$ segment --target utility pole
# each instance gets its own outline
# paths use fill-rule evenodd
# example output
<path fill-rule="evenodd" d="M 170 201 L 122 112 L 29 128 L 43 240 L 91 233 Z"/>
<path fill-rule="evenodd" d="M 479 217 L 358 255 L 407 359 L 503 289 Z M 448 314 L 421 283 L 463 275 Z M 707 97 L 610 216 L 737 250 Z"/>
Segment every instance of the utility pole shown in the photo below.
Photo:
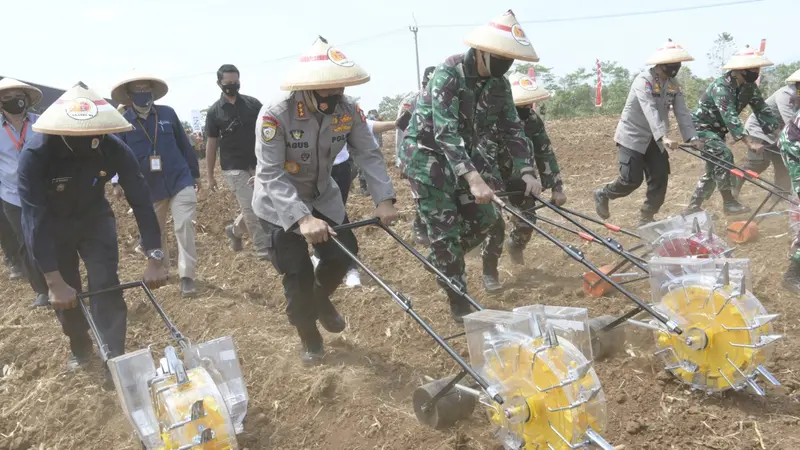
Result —
<path fill-rule="evenodd" d="M 417 36 L 418 32 L 418 28 L 416 20 L 412 13 L 412 17 L 414 20 L 414 26 L 409 26 L 409 30 L 414 34 L 414 39 L 416 59 L 416 74 L 418 85 L 418 91 L 421 90 L 420 70 L 419 61 L 419 57 L 418 40 Z"/>

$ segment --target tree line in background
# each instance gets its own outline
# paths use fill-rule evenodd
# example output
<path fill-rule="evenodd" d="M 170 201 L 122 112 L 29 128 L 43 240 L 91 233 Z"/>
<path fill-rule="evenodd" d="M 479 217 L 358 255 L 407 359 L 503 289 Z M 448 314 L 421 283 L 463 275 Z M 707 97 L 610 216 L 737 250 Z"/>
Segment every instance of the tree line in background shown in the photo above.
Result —
<path fill-rule="evenodd" d="M 543 85 L 553 95 L 546 102 L 546 117 L 551 118 L 566 118 L 597 115 L 619 115 L 624 107 L 629 90 L 634 78 L 641 70 L 632 72 L 613 61 L 602 61 L 603 104 L 600 108 L 595 106 L 596 67 L 581 68 L 562 76 L 556 76 L 552 68 L 537 64 L 517 64 L 510 70 L 526 74 L 531 66 L 535 69 L 537 82 Z M 678 76 L 689 110 L 694 109 L 699 99 L 715 77 L 702 78 L 695 75 L 691 69 L 692 63 L 684 63 Z M 762 69 L 761 90 L 765 98 L 784 85 L 787 77 L 800 68 L 800 61 L 786 64 L 780 64 Z M 713 43 L 707 55 L 712 72 L 718 75 L 723 73 L 722 67 L 738 47 L 730 33 L 721 33 Z M 397 95 L 384 97 L 379 104 L 379 114 L 385 120 L 396 117 L 400 102 L 409 92 Z"/>

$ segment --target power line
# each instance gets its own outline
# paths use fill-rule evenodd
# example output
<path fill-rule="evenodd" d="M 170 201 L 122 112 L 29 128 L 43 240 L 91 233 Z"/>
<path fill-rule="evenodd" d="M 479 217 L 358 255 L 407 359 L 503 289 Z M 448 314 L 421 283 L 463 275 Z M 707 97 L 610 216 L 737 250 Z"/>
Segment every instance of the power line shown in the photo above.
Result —
<path fill-rule="evenodd" d="M 739 5 L 744 4 L 764 2 L 766 0 L 739 0 L 719 3 L 655 10 L 636 11 L 625 13 L 618 13 L 588 16 L 581 16 L 562 18 L 555 18 L 524 21 L 520 21 L 521 24 L 553 23 L 605 19 L 649 15 L 705 9 Z M 388 30 L 378 34 L 368 36 L 337 44 L 341 46 L 355 44 L 384 37 L 395 34 L 407 31 L 407 28 L 395 28 L 397 29 Z M 447 24 L 419 25 L 419 28 L 426 29 L 468 27 L 473 27 L 482 25 L 485 23 L 472 23 L 470 24 Z M 254 63 L 257 65 L 262 65 L 274 63 L 301 57 L 303 55 L 298 53 Z M 166 78 L 168 80 L 176 80 L 192 78 L 216 74 L 216 71 L 205 71 L 196 73 Z"/>
<path fill-rule="evenodd" d="M 728 2 L 710 4 L 655 10 L 649 10 L 624 13 L 617 13 L 589 16 L 581 16 L 562 18 L 556 18 L 524 21 L 520 21 L 521 24 L 551 23 L 603 19 L 647 15 L 705 9 L 744 4 L 762 2 L 766 0 L 740 0 Z M 442 28 L 465 27 L 471 27 L 483 25 L 483 23 L 472 23 L 468 24 L 448 24 L 426 25 L 420 25 L 420 28 Z"/>

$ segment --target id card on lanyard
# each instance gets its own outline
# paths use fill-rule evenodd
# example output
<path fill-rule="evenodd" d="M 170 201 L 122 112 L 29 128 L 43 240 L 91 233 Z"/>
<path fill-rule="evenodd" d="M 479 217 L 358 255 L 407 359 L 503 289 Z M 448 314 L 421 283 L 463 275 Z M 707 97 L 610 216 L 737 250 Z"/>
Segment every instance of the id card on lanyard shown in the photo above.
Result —
<path fill-rule="evenodd" d="M 154 133 L 153 137 L 151 137 L 142 121 L 137 117 L 137 121 L 141 128 L 144 133 L 150 142 L 152 147 L 152 155 L 149 156 L 150 172 L 162 172 L 161 156 L 157 154 L 158 123 L 158 117 L 157 112 L 154 111 L 155 119 Z"/>
<path fill-rule="evenodd" d="M 28 119 L 26 118 L 23 123 L 19 139 L 17 139 L 8 123 L 4 123 L 4 127 L 10 139 L 15 146 L 19 153 L 23 148 L 28 127 Z"/>

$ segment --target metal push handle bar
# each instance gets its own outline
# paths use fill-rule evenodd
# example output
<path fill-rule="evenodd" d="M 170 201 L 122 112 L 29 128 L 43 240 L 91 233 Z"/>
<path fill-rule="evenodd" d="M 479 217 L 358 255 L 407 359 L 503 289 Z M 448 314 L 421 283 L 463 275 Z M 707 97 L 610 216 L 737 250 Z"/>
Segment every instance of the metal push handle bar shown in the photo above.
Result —
<path fill-rule="evenodd" d="M 785 200 L 795 206 L 800 206 L 800 204 L 795 200 L 783 195 L 781 188 L 771 183 L 765 181 L 751 174 L 752 171 L 744 171 L 731 163 L 720 159 L 715 156 L 705 152 L 696 153 L 690 150 L 696 148 L 689 146 L 679 145 L 679 149 L 687 153 L 725 170 L 731 174 L 741 179 L 749 182 L 772 194 Z M 770 187 L 776 187 L 777 191 Z M 733 167 L 726 167 L 726 164 Z M 716 160 L 711 158 L 719 159 Z"/>
<path fill-rule="evenodd" d="M 623 228 L 617 225 L 605 222 L 562 206 L 558 206 L 552 205 L 553 207 L 558 209 L 561 212 L 569 214 L 583 219 L 605 227 L 611 231 L 621 233 L 637 239 L 641 239 L 639 235 L 629 230 Z"/>
<path fill-rule="evenodd" d="M 682 334 L 682 331 L 678 325 L 668 317 L 656 310 L 601 271 L 584 257 L 582 253 L 577 252 L 545 231 L 514 208 L 504 205 L 501 208 L 524 222 L 548 240 L 557 246 L 569 256 L 583 265 L 632 301 L 641 309 L 645 310 L 656 319 L 665 325 L 669 331 L 678 334 Z"/>
<path fill-rule="evenodd" d="M 730 169 L 737 170 L 743 174 L 745 174 L 766 184 L 782 192 L 783 188 L 765 179 L 761 179 L 759 173 L 751 170 L 747 170 L 739 166 L 732 162 L 727 161 L 712 153 L 702 150 L 700 150 L 693 146 L 682 144 L 681 146 L 683 150 L 694 150 L 700 152 L 704 156 L 713 159 L 719 163 L 727 165 Z"/>
<path fill-rule="evenodd" d="M 344 245 L 337 237 L 331 236 L 331 240 L 354 262 L 365 272 L 385 291 L 390 295 L 392 299 L 422 327 L 446 353 L 460 365 L 463 371 L 470 375 L 498 404 L 503 404 L 504 400 L 500 395 L 491 393 L 489 383 L 468 364 L 425 320 L 414 311 L 410 300 L 401 293 L 394 290 Z M 377 219 L 374 218 L 334 227 L 334 231 L 341 231 L 371 225 L 376 225 L 385 230 L 403 246 L 417 256 L 417 252 L 385 225 Z"/>
<path fill-rule="evenodd" d="M 147 285 L 141 280 L 137 281 L 124 283 L 115 286 L 95 291 L 78 293 L 76 297 L 80 308 L 86 319 L 95 338 L 100 351 L 101 358 L 104 362 L 108 360 L 108 347 L 103 341 L 95 322 L 88 308 L 83 300 L 90 297 L 107 293 L 126 290 L 132 288 L 141 287 L 147 297 L 156 310 L 175 340 L 182 342 L 186 339 L 184 336 L 171 321 L 166 314 Z"/>

